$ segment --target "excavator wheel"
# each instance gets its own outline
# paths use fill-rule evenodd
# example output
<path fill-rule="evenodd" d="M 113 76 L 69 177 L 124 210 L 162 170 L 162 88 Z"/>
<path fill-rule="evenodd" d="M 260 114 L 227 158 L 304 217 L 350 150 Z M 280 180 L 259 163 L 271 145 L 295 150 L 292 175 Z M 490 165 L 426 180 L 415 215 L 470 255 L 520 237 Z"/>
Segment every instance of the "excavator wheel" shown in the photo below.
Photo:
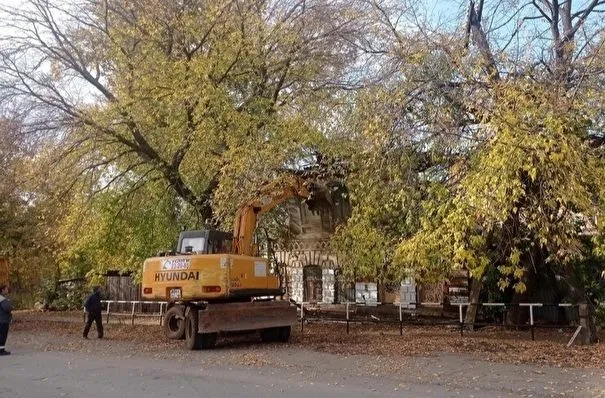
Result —
<path fill-rule="evenodd" d="M 286 326 L 284 327 L 280 327 L 279 330 L 279 336 L 278 341 L 283 342 L 285 343 L 289 341 L 290 336 L 291 332 L 291 326 Z"/>
<path fill-rule="evenodd" d="M 289 326 L 282 327 L 277 327 L 264 329 L 260 331 L 261 339 L 264 342 L 286 342 L 290 339 L 291 327 Z"/>
<path fill-rule="evenodd" d="M 185 316 L 184 318 L 185 307 L 181 305 L 176 305 L 168 309 L 164 317 L 163 323 L 163 327 L 166 337 L 170 339 L 177 340 L 185 338 Z"/>
<path fill-rule="evenodd" d="M 278 341 L 279 337 L 279 328 L 268 328 L 260 331 L 261 340 L 266 343 Z"/>
<path fill-rule="evenodd" d="M 192 308 L 185 317 L 185 339 L 187 347 L 192 350 L 209 349 L 215 346 L 217 338 L 217 333 L 198 333 L 198 327 L 199 317 L 197 309 Z"/>

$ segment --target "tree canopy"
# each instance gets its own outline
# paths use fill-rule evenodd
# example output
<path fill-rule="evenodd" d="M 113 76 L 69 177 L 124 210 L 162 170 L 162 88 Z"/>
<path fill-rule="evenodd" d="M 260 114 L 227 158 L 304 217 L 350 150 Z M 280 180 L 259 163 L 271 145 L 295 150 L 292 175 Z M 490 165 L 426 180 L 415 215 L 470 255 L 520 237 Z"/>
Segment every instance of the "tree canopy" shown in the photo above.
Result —
<path fill-rule="evenodd" d="M 42 134 L 45 145 L 38 160 L 70 208 L 59 237 L 75 243 L 69 250 L 94 242 L 96 250 L 120 253 L 115 262 L 132 269 L 150 249 L 166 243 L 166 236 L 181 225 L 225 224 L 241 197 L 285 168 L 300 168 L 325 141 L 323 119 L 338 106 L 338 93 L 357 86 L 359 81 L 349 73 L 356 55 L 346 43 L 355 41 L 356 16 L 338 3 L 327 2 L 203 1 L 165 2 L 84 1 L 62 2 L 32 0 L 19 9 L 5 9 L 7 34 L 3 36 L 0 85 L 3 102 L 32 109 L 23 120 L 27 128 Z M 87 260 L 99 264 L 101 255 Z M 162 231 L 151 235 L 149 228 Z M 134 239 L 118 239 L 127 235 Z"/>
<path fill-rule="evenodd" d="M 343 253 L 345 272 L 360 278 L 440 280 L 465 267 L 479 281 L 488 269 L 498 271 L 501 289 L 533 290 L 532 275 L 553 275 L 586 256 L 588 246 L 597 255 L 605 254 L 603 215 L 605 209 L 604 120 L 605 34 L 603 30 L 604 0 L 515 2 L 472 0 L 448 18 L 430 13 L 415 1 L 285 1 L 217 1 L 29 0 L 20 8 L 5 7 L 0 44 L 0 102 L 12 116 L 6 119 L 20 135 L 0 150 L 10 154 L 4 169 L 28 183 L 20 184 L 6 178 L 5 190 L 3 245 L 10 243 L 19 220 L 37 220 L 22 227 L 52 248 L 49 260 L 65 276 L 98 275 L 109 269 L 139 271 L 142 259 L 170 246 L 180 227 L 218 226 L 229 230 L 235 209 L 263 184 L 286 172 L 306 173 L 310 178 L 343 179 L 351 198 L 352 215 L 334 236 L 333 245 Z"/>
<path fill-rule="evenodd" d="M 583 236 L 602 228 L 603 199 L 601 183 L 603 169 L 602 150 L 602 50 L 603 30 L 599 27 L 601 3 L 547 2 L 505 7 L 502 2 L 470 2 L 463 29 L 433 28 L 427 20 L 423 24 L 414 10 L 400 9 L 400 13 L 376 3 L 375 9 L 392 37 L 385 48 L 396 68 L 392 76 L 372 92 L 361 97 L 355 129 L 360 136 L 350 183 L 355 204 L 351 223 L 336 237 L 342 247 L 360 255 L 351 261 L 361 275 L 375 273 L 378 257 L 389 266 L 381 272 L 398 279 L 407 275 L 437 281 L 463 267 L 480 279 L 487 267 L 494 266 L 501 272 L 501 288 L 511 285 L 522 292 L 525 288 L 524 276 L 543 265 L 565 265 L 582 254 Z M 412 14 L 416 29 L 398 29 L 402 24 L 399 17 Z"/>

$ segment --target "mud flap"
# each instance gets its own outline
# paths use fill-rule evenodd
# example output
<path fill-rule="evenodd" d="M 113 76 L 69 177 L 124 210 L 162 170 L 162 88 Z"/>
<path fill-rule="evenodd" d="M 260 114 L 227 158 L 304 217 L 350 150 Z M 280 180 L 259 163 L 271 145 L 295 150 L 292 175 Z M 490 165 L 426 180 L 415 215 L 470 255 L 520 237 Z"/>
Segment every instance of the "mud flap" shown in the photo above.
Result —
<path fill-rule="evenodd" d="M 225 332 L 248 331 L 288 326 L 296 324 L 297 320 L 297 308 L 286 301 L 258 301 L 260 302 L 214 304 L 210 304 L 204 309 L 199 309 L 199 333 L 214 333 Z"/>

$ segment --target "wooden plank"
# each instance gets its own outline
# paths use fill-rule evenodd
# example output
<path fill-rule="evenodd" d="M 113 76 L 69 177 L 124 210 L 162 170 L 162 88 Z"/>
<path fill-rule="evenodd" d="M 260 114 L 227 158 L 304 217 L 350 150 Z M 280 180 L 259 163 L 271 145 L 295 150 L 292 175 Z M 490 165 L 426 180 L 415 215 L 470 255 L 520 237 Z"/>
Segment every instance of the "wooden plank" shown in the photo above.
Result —
<path fill-rule="evenodd" d="M 577 337 L 580 332 L 582 328 L 581 324 L 580 326 L 578 326 L 575 332 L 571 338 L 567 345 L 567 348 L 569 348 L 573 343 Z"/>

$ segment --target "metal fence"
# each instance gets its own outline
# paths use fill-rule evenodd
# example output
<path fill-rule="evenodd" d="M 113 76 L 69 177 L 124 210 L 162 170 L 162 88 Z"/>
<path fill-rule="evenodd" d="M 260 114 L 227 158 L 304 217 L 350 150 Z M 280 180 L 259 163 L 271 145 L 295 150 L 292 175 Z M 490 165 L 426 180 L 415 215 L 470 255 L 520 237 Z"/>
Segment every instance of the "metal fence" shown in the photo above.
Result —
<path fill-rule="evenodd" d="M 125 317 L 130 317 L 133 326 L 135 322 L 135 318 L 157 318 L 160 325 L 162 325 L 164 315 L 168 302 L 148 301 L 137 301 L 115 300 L 103 300 L 101 301 L 105 306 L 104 310 L 106 318 L 106 323 L 109 323 L 110 316 Z M 115 308 L 118 304 L 119 307 L 128 306 L 130 310 L 128 312 L 120 311 L 120 309 Z M 112 304 L 114 307 L 114 312 L 112 312 Z M 152 310 L 157 309 L 157 312 Z"/>
<path fill-rule="evenodd" d="M 315 303 L 307 302 L 291 303 L 299 308 L 299 320 L 302 333 L 307 322 L 329 322 L 346 323 L 346 333 L 350 334 L 350 323 L 369 323 L 398 325 L 400 334 L 403 335 L 404 326 L 420 325 L 422 326 L 441 325 L 459 326 L 460 335 L 464 336 L 465 324 L 465 310 L 472 304 L 468 303 L 452 303 L 451 306 L 457 307 L 458 319 L 448 319 L 431 317 L 421 320 L 416 316 L 416 310 L 410 310 L 410 306 L 419 307 L 440 307 L 440 303 L 393 303 L 398 313 L 379 317 L 369 312 L 361 317 L 357 312 L 358 308 L 377 307 L 383 303 L 377 302 L 369 306 L 365 303 L 351 302 L 342 303 L 343 311 L 330 311 L 329 315 L 321 314 L 321 307 Z M 470 326 L 498 326 L 504 328 L 528 328 L 531 334 L 531 339 L 535 340 L 536 329 L 544 328 L 573 329 L 578 327 L 575 321 L 562 324 L 546 324 L 536 323 L 536 309 L 550 308 L 569 309 L 577 311 L 578 304 L 566 303 L 478 303 L 478 308 L 497 308 L 505 314 L 513 307 L 524 308 L 528 310 L 529 316 L 528 323 L 507 323 L 504 316 L 502 322 L 475 322 Z M 168 302 L 147 301 L 103 300 L 104 308 L 105 322 L 109 323 L 110 317 L 129 317 L 133 326 L 136 318 L 156 318 L 159 324 L 162 325 Z M 128 311 L 123 310 L 127 307 Z"/>
<path fill-rule="evenodd" d="M 398 324 L 400 335 L 403 335 L 403 326 L 408 325 L 451 325 L 458 326 L 462 337 L 464 333 L 465 326 L 465 310 L 472 303 L 450 303 L 454 307 L 458 307 L 458 319 L 429 318 L 422 321 L 417 318 L 415 311 L 409 312 L 409 305 L 427 307 L 439 305 L 436 303 L 392 303 L 397 307 L 398 313 L 396 318 L 386 316 L 382 318 L 372 315 L 361 317 L 356 314 L 357 307 L 367 307 L 367 305 L 354 302 L 343 303 L 345 309 L 344 314 L 335 315 L 339 312 L 332 312 L 329 316 L 322 315 L 318 316 L 318 311 L 311 311 L 317 305 L 309 302 L 297 303 L 300 309 L 301 331 L 304 331 L 304 322 L 331 322 L 346 323 L 346 330 L 349 335 L 351 323 L 371 323 Z M 535 308 L 561 308 L 577 310 L 579 304 L 565 303 L 550 304 L 546 303 L 480 303 L 475 305 L 485 308 L 500 308 L 504 314 L 503 321 L 499 323 L 493 322 L 474 322 L 471 326 L 496 326 L 504 328 L 526 328 L 530 330 L 532 340 L 535 340 L 535 330 L 541 328 L 575 329 L 578 325 L 573 322 L 568 322 L 564 324 L 555 324 L 551 323 L 541 324 L 535 322 Z M 527 323 L 506 323 L 506 314 L 512 307 L 525 308 L 529 311 L 529 318 Z M 382 303 L 372 303 L 377 305 Z"/>

